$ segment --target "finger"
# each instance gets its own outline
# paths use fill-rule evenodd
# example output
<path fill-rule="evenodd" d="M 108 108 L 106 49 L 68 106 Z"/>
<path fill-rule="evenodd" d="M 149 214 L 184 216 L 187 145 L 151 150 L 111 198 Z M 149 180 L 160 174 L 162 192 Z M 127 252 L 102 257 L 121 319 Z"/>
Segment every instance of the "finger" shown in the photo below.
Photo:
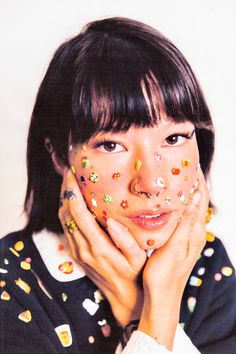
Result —
<path fill-rule="evenodd" d="M 133 236 L 124 225 L 123 225 L 116 220 L 112 218 L 108 218 L 107 222 L 108 228 L 109 233 L 112 239 L 115 244 L 121 251 L 131 266 L 135 268 L 138 266 L 140 268 L 145 262 L 147 258 L 146 253 L 145 251 L 140 248 Z"/>
<path fill-rule="evenodd" d="M 167 243 L 169 247 L 170 251 L 174 250 L 175 254 L 178 253 L 181 258 L 185 258 L 189 253 L 191 234 L 193 231 L 193 225 L 197 222 L 198 218 L 199 209 L 201 202 L 201 194 L 199 191 L 195 191 L 192 197 L 191 201 L 185 211 L 181 220 L 174 231 Z"/>
<path fill-rule="evenodd" d="M 99 242 L 111 242 L 106 234 L 98 224 L 93 216 L 89 210 L 81 193 L 79 186 L 75 177 L 70 170 L 68 171 L 65 184 L 67 189 L 73 192 L 74 197 L 68 200 L 68 205 L 69 211 L 72 216 L 75 220 L 81 231 L 84 236 L 90 244 L 92 247 L 96 239 L 94 235 L 100 234 Z"/>

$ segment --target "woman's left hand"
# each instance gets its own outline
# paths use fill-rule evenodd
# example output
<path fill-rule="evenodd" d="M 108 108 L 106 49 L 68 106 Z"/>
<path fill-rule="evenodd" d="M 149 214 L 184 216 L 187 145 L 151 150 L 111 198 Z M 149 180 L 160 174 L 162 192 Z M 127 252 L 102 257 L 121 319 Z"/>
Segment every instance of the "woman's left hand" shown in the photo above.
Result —
<path fill-rule="evenodd" d="M 142 292 L 137 283 L 138 276 L 146 261 L 146 252 L 140 248 L 131 233 L 122 225 L 114 220 L 115 224 L 114 226 L 108 221 L 108 234 L 103 230 L 89 210 L 80 191 L 79 186 L 75 177 L 70 170 L 65 170 L 63 182 L 61 190 L 61 197 L 62 204 L 59 210 L 59 217 L 69 243 L 73 257 L 83 268 L 88 276 L 98 287 L 103 293 L 108 300 L 112 308 L 113 314 L 121 326 L 125 326 L 132 320 L 139 318 L 142 309 L 143 299 Z M 66 223 L 73 220 L 79 228 L 71 233 L 67 231 Z"/>

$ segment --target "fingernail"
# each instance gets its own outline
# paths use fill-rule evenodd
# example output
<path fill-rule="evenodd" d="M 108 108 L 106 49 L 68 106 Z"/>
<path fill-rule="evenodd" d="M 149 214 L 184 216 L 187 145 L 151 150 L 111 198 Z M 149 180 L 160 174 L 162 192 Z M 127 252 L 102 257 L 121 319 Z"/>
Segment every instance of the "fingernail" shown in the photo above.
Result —
<path fill-rule="evenodd" d="M 201 195 L 200 192 L 196 191 L 195 192 L 192 198 L 194 203 L 197 204 L 199 203 L 201 199 Z"/>

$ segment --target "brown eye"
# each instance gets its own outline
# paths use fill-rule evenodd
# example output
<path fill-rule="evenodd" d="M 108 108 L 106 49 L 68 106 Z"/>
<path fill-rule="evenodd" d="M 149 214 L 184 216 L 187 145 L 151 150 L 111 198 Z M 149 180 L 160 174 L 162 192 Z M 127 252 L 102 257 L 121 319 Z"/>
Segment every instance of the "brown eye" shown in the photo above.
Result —
<path fill-rule="evenodd" d="M 175 134 L 177 135 L 172 135 L 167 138 L 166 141 L 169 145 L 173 145 L 177 143 L 179 139 L 179 135 Z"/>
<path fill-rule="evenodd" d="M 117 145 L 117 143 L 110 141 L 108 142 L 104 142 L 103 145 L 104 149 L 109 152 L 111 152 L 115 150 Z"/>

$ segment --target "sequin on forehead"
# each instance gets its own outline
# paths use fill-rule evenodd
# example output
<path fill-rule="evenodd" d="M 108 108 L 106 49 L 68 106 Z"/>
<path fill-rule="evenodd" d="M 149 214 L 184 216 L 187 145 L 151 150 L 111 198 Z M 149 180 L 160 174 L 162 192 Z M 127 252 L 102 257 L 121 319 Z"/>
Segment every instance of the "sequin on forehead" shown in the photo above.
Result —
<path fill-rule="evenodd" d="M 136 171 L 140 171 L 138 170 L 140 169 L 142 164 L 141 160 L 137 160 L 135 164 L 135 167 Z"/>
<path fill-rule="evenodd" d="M 83 152 L 84 151 L 87 151 L 87 146 L 84 144 L 82 147 Z"/>
<path fill-rule="evenodd" d="M 157 186 L 161 187 L 162 188 L 166 187 L 165 186 L 164 179 L 161 177 L 157 177 L 159 178 L 156 178 L 155 182 Z"/>
<path fill-rule="evenodd" d="M 98 183 L 99 181 L 99 176 L 96 172 L 92 172 L 89 177 L 89 180 L 93 183 Z"/>

